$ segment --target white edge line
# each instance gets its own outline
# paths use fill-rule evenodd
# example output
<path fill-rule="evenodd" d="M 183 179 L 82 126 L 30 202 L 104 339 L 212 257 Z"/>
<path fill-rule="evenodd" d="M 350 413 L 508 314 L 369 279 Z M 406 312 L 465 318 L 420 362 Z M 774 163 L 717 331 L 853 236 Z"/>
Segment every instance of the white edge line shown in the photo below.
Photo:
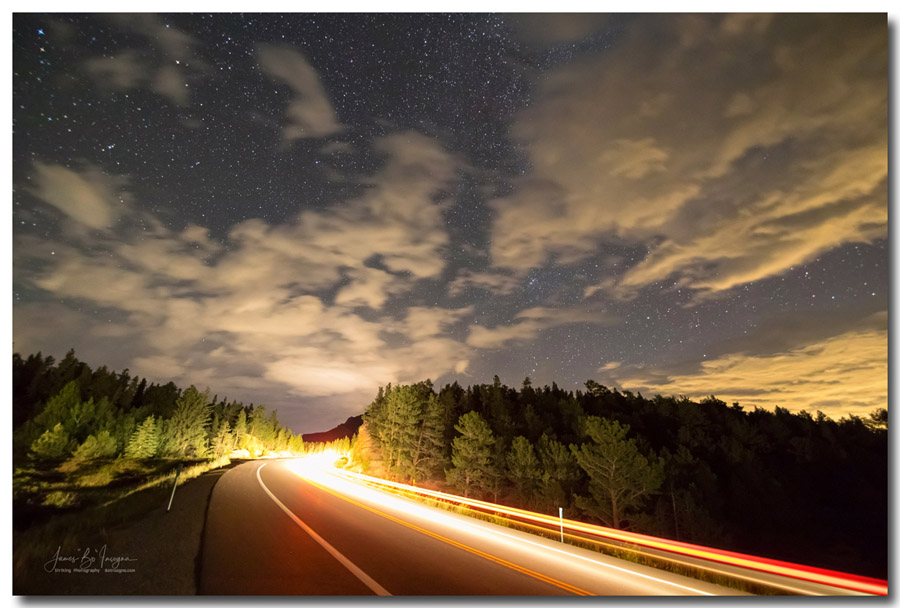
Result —
<path fill-rule="evenodd" d="M 259 484 L 276 505 L 280 507 L 296 524 L 308 534 L 343 565 L 355 576 L 377 595 L 382 596 L 389 596 L 393 595 L 384 588 L 325 540 L 305 523 L 301 520 L 276 497 L 266 486 L 261 479 L 260 472 L 268 463 L 264 463 L 256 470 L 256 474 Z"/>

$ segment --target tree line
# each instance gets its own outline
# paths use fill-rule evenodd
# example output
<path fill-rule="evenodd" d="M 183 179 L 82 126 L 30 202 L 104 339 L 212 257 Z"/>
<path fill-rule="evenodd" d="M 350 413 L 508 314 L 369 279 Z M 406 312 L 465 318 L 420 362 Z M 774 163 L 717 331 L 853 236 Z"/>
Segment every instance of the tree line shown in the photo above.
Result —
<path fill-rule="evenodd" d="M 493 383 L 462 388 L 457 382 L 436 390 L 430 381 L 381 388 L 362 416 L 381 470 L 390 477 L 416 483 L 441 483 L 461 493 L 552 514 L 561 506 L 568 514 L 608 526 L 827 567 L 886 577 L 887 551 L 887 411 L 881 408 L 865 418 L 851 415 L 836 421 L 820 412 L 750 409 L 711 397 L 698 402 L 686 398 L 657 395 L 651 399 L 586 381 L 584 391 L 565 391 L 554 385 L 537 388 L 526 378 L 519 390 L 505 386 L 495 375 Z"/>
<path fill-rule="evenodd" d="M 246 450 L 250 457 L 268 452 L 303 451 L 303 438 L 280 425 L 275 411 L 270 411 L 263 405 L 249 405 L 212 396 L 208 388 L 202 392 L 193 385 L 183 390 L 171 382 L 161 385 L 130 375 L 128 369 L 117 373 L 103 366 L 93 369 L 70 350 L 61 361 L 36 353 L 24 360 L 18 353 L 13 356 L 13 450 L 15 463 L 25 458 L 35 461 L 78 463 L 107 458 L 122 457 L 137 460 L 159 458 L 202 459 L 223 457 L 237 450 Z"/>

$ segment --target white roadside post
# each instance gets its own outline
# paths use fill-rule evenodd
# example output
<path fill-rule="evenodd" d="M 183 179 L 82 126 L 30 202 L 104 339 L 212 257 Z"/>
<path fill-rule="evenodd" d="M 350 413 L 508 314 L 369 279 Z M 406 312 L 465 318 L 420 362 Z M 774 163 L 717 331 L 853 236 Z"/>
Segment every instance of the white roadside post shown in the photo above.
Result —
<path fill-rule="evenodd" d="M 178 479 L 183 467 L 183 463 L 179 463 L 177 468 L 174 482 L 172 491 L 168 505 L 166 511 L 169 512 L 173 501 Z"/>
<path fill-rule="evenodd" d="M 564 542 L 563 527 L 563 508 L 559 506 L 560 528 L 560 538 L 562 544 Z"/>

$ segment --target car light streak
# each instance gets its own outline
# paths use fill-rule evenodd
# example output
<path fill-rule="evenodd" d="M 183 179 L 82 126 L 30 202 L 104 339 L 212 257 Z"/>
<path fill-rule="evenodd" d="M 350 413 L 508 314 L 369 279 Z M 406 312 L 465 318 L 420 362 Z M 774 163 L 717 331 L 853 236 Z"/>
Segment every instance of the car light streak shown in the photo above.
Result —
<path fill-rule="evenodd" d="M 887 581 L 766 558 L 760 557 L 608 528 L 566 519 L 562 521 L 565 529 L 600 537 L 743 568 L 867 594 L 887 595 Z M 390 488 L 464 505 L 477 509 L 559 528 L 560 519 L 538 513 L 403 484 L 343 470 L 331 469 L 329 473 L 372 486 Z"/>
<path fill-rule="evenodd" d="M 596 535 L 586 536 L 569 531 L 566 538 L 570 541 L 574 540 L 614 550 L 624 551 L 645 557 L 692 569 L 698 569 L 711 574 L 716 574 L 771 588 L 775 588 L 801 595 L 822 595 L 808 588 L 795 586 L 794 579 L 780 578 L 763 578 L 746 569 L 736 570 L 723 569 L 714 562 L 685 561 L 681 555 L 643 550 L 629 543 L 625 544 L 612 540 L 603 541 Z M 493 515 L 510 522 L 521 528 L 544 534 L 551 533 L 554 539 L 557 532 L 559 520 L 554 518 L 554 526 L 537 523 L 531 523 L 520 518 L 503 517 L 500 511 L 496 511 Z M 398 484 L 397 488 L 365 480 L 355 480 L 363 485 L 407 497 L 425 496 L 420 488 Z M 450 501 L 429 497 L 439 503 L 445 504 Z M 495 503 L 485 503 L 497 507 Z"/>
<path fill-rule="evenodd" d="M 401 524 L 424 531 L 416 526 L 360 504 L 348 496 L 371 503 L 453 528 L 478 537 L 489 537 L 519 553 L 528 552 L 532 558 L 554 561 L 557 566 L 570 569 L 578 562 L 595 574 L 597 567 L 614 570 L 628 576 L 673 588 L 673 593 L 683 594 L 714 595 L 706 591 L 653 576 L 628 568 L 621 567 L 569 551 L 565 545 L 558 546 L 526 539 L 485 525 L 481 522 L 456 518 L 445 512 L 439 511 L 381 492 L 372 492 L 372 488 L 365 488 L 354 479 L 331 475 L 331 471 L 320 470 L 310 464 L 299 461 L 290 467 L 299 477 L 344 500 L 351 502 Z M 557 581 L 552 583 L 563 588 L 572 586 Z M 659 594 L 658 590 L 648 587 L 648 594 Z M 499 560 L 494 556 L 489 557 L 494 561 Z"/>
<path fill-rule="evenodd" d="M 354 505 L 399 524 L 436 539 L 522 573 L 570 592 L 577 595 L 591 595 L 589 592 L 574 586 L 552 578 L 474 548 L 463 544 L 380 511 L 332 490 L 306 476 L 306 481 L 328 493 Z"/>
<path fill-rule="evenodd" d="M 299 518 L 274 495 L 264 483 L 260 475 L 261 470 L 269 463 L 265 463 L 256 469 L 257 480 L 262 488 L 273 502 L 284 512 L 302 529 L 364 584 L 378 596 L 391 596 L 387 590 L 336 549 Z"/>

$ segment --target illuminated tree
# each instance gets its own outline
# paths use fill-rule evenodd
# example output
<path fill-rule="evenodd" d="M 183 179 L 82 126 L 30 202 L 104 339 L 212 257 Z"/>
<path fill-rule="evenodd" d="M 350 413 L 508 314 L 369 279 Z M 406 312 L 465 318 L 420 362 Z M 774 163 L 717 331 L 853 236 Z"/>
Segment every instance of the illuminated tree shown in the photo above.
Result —
<path fill-rule="evenodd" d="M 421 409 L 421 417 L 416 426 L 415 446 L 408 461 L 407 474 L 412 482 L 431 477 L 435 470 L 440 470 L 445 462 L 443 437 L 444 423 L 444 412 L 436 396 L 429 388 L 427 397 Z"/>
<path fill-rule="evenodd" d="M 160 418 L 157 418 L 157 431 L 158 441 L 157 456 L 162 457 L 182 457 L 183 455 L 179 448 L 175 438 L 173 421 Z"/>
<path fill-rule="evenodd" d="M 239 411 L 233 432 L 236 444 L 239 445 L 247 431 L 247 419 L 246 412 L 243 407 Z"/>
<path fill-rule="evenodd" d="M 62 423 L 68 434 L 73 425 L 72 416 L 81 417 L 82 404 L 78 382 L 70 381 L 59 392 L 49 399 L 44 407 L 34 419 L 35 426 L 41 429 L 53 429 L 57 423 Z"/>
<path fill-rule="evenodd" d="M 220 426 L 212 442 L 211 448 L 216 458 L 219 458 L 231 452 L 233 445 L 233 438 L 228 421 L 226 419 Z"/>
<path fill-rule="evenodd" d="M 85 461 L 111 457 L 115 455 L 117 451 L 117 443 L 108 430 L 104 430 L 94 435 L 89 435 L 83 443 L 77 448 L 73 454 L 73 459 L 77 461 Z"/>
<path fill-rule="evenodd" d="M 495 442 L 491 429 L 482 417 L 475 411 L 467 413 L 460 417 L 455 427 L 459 434 L 453 441 L 451 459 L 452 467 L 445 472 L 448 484 L 464 492 L 465 497 L 469 495 L 470 489 L 479 490 L 485 489 L 485 483 L 493 472 L 491 448 Z"/>
<path fill-rule="evenodd" d="M 297 434 L 292 436 L 289 442 L 289 449 L 296 454 L 300 454 L 304 452 L 304 443 L 301 434 Z"/>
<path fill-rule="evenodd" d="M 208 388 L 203 394 L 192 385 L 177 399 L 175 412 L 170 420 L 172 436 L 176 450 L 181 455 L 188 458 L 205 456 L 207 449 L 207 431 L 206 427 L 210 414 L 210 401 Z"/>
<path fill-rule="evenodd" d="M 275 441 L 275 447 L 274 445 L 276 451 L 282 451 L 288 449 L 289 444 L 290 440 L 290 432 L 284 428 L 279 428 Z"/>
<path fill-rule="evenodd" d="M 146 418 L 137 428 L 129 441 L 125 450 L 125 455 L 129 458 L 139 460 L 152 458 L 157 455 L 159 448 L 159 432 L 156 418 L 151 415 Z"/>
<path fill-rule="evenodd" d="M 253 408 L 250 414 L 248 422 L 249 434 L 255 437 L 262 446 L 266 448 L 271 447 L 276 437 L 276 431 L 275 427 L 276 423 L 272 418 L 264 405 L 258 405 Z"/>
<path fill-rule="evenodd" d="M 413 462 L 418 460 L 419 442 L 419 430 L 421 425 L 422 411 L 422 398 L 416 386 L 402 385 L 393 389 L 386 400 L 387 428 L 390 432 L 392 437 L 389 449 L 393 459 L 388 460 L 389 469 L 406 475 L 411 478 L 415 477 L 416 468 Z"/>
<path fill-rule="evenodd" d="M 68 455 L 71 449 L 71 441 L 68 434 L 61 423 L 57 423 L 52 429 L 46 431 L 36 440 L 32 444 L 30 450 L 32 457 L 39 459 L 52 460 L 61 459 Z"/>
<path fill-rule="evenodd" d="M 654 492 L 661 486 L 663 479 L 663 463 L 656 460 L 652 462 L 639 451 L 634 440 L 626 437 L 630 427 L 616 421 L 590 415 L 585 422 L 585 431 L 591 441 L 573 449 L 573 453 L 579 465 L 589 476 L 589 497 L 576 496 L 576 505 L 613 528 L 620 528 L 629 515 L 639 509 L 645 497 Z"/>
<path fill-rule="evenodd" d="M 385 468 L 389 472 L 400 473 L 412 478 L 416 473 L 416 468 L 421 464 L 419 456 L 422 409 L 426 394 L 433 394 L 429 386 L 422 383 L 416 385 L 402 385 L 395 387 L 388 386 L 370 406 L 364 414 L 367 427 L 381 453 Z"/>

